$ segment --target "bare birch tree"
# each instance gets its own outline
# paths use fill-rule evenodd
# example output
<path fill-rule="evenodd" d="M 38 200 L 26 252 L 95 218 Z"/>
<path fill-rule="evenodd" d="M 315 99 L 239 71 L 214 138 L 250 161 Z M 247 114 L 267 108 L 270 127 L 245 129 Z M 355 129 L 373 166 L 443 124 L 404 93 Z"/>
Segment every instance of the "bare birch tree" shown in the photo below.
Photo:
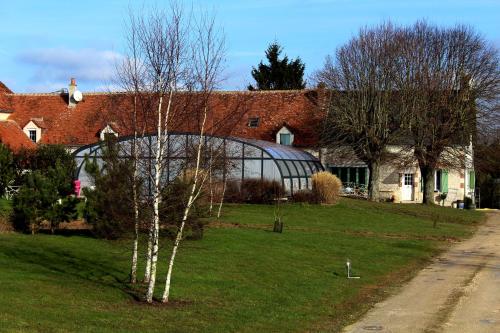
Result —
<path fill-rule="evenodd" d="M 150 208 L 150 221 L 147 225 L 148 233 L 147 250 L 144 280 L 147 284 L 145 299 L 149 303 L 153 302 L 159 261 L 160 238 L 159 234 L 165 207 L 162 203 L 168 193 L 169 180 L 176 176 L 169 168 L 169 158 L 173 153 L 171 146 L 178 146 L 171 139 L 171 132 L 184 128 L 191 128 L 197 137 L 193 158 L 183 166 L 184 170 L 191 168 L 194 172 L 189 194 L 174 242 L 168 266 L 168 271 L 162 301 L 168 302 L 171 282 L 175 260 L 192 207 L 201 194 L 209 173 L 205 172 L 220 158 L 221 150 L 215 143 L 208 144 L 207 139 L 224 121 L 213 116 L 209 99 L 213 91 L 218 85 L 223 64 L 224 46 L 224 39 L 221 32 L 216 27 L 214 18 L 206 14 L 194 19 L 192 13 L 185 13 L 177 3 L 172 3 L 167 11 L 155 10 L 148 14 L 131 15 L 128 28 L 128 52 L 122 65 L 118 70 L 121 85 L 133 98 L 132 119 L 134 138 L 132 142 L 132 157 L 137 159 L 135 169 L 146 174 L 150 185 L 148 197 L 142 198 Z M 137 261 L 138 237 L 141 225 L 138 221 L 135 228 L 131 270 L 131 282 L 135 281 L 137 273 Z M 185 149 L 184 155 L 189 154 L 190 148 L 186 143 Z M 152 157 L 146 159 L 140 158 L 144 154 Z M 155 134 L 145 137 L 146 132 Z"/>
<path fill-rule="evenodd" d="M 186 69 L 188 61 L 188 20 L 183 13 L 182 8 L 175 3 L 171 3 L 167 10 L 156 9 L 147 14 L 131 15 L 128 30 L 129 55 L 126 59 L 121 69 L 121 81 L 127 83 L 126 89 L 134 93 L 133 115 L 134 121 L 134 142 L 133 146 L 134 156 L 139 154 L 137 125 L 138 109 L 143 116 L 141 124 L 144 130 L 154 129 L 155 139 L 150 141 L 147 147 L 140 148 L 147 149 L 152 156 L 152 165 L 144 165 L 142 170 L 146 170 L 151 184 L 149 201 L 151 205 L 151 220 L 148 226 L 148 237 L 146 263 L 145 280 L 147 287 L 145 298 L 147 302 L 152 303 L 155 287 L 159 248 L 160 206 L 163 192 L 168 183 L 165 179 L 169 131 L 169 127 L 176 113 L 176 109 L 173 105 L 174 94 L 184 88 L 187 84 Z M 134 261 L 137 257 L 136 245 L 137 241 L 138 229 L 136 229 L 136 236 L 134 240 L 134 252 L 132 260 L 132 272 L 137 267 Z M 154 123 L 150 127 L 148 122 Z"/>
<path fill-rule="evenodd" d="M 147 113 L 144 111 L 147 110 L 140 95 L 145 88 L 145 84 L 144 79 L 146 76 L 142 55 L 139 51 L 137 31 L 138 26 L 137 20 L 129 9 L 129 24 L 126 28 L 127 33 L 126 40 L 126 50 L 124 59 L 117 65 L 115 81 L 117 85 L 127 93 L 126 98 L 132 98 L 132 110 L 131 119 L 123 114 L 116 115 L 112 112 L 115 120 L 122 120 L 121 126 L 125 128 L 131 123 L 133 135 L 130 154 L 132 159 L 132 192 L 133 196 L 132 200 L 134 215 L 134 231 L 130 277 L 130 282 L 134 284 L 137 282 L 138 249 L 139 247 L 139 234 L 141 225 L 140 202 L 141 202 L 139 185 L 141 178 L 139 172 L 140 157 L 139 137 L 143 137 L 147 128 Z"/>
<path fill-rule="evenodd" d="M 212 92 L 218 85 L 223 64 L 224 56 L 224 38 L 221 32 L 216 28 L 214 17 L 204 13 L 200 18 L 196 20 L 193 26 L 194 36 L 193 44 L 191 48 L 192 52 L 191 63 L 192 85 L 196 94 L 201 100 L 201 125 L 199 129 L 199 138 L 197 146 L 194 173 L 190 193 L 185 207 L 184 214 L 175 239 L 169 263 L 162 300 L 165 303 L 169 301 L 172 274 L 176 256 L 178 250 L 182 239 L 185 225 L 190 213 L 192 206 L 199 196 L 207 179 L 209 173 L 205 172 L 201 172 L 202 155 L 205 147 L 206 123 L 210 111 L 209 99 Z M 209 148 L 210 153 L 209 164 L 214 163 L 213 147 Z"/>

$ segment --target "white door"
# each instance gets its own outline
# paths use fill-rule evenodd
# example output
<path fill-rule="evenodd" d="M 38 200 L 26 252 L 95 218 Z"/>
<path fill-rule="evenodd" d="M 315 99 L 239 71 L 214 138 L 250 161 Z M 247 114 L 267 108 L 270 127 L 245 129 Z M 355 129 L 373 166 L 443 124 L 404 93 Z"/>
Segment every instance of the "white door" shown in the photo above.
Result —
<path fill-rule="evenodd" d="M 410 173 L 406 173 L 403 175 L 402 194 L 402 201 L 412 201 L 413 199 L 413 192 L 414 188 L 413 184 L 414 180 L 414 174 Z"/>

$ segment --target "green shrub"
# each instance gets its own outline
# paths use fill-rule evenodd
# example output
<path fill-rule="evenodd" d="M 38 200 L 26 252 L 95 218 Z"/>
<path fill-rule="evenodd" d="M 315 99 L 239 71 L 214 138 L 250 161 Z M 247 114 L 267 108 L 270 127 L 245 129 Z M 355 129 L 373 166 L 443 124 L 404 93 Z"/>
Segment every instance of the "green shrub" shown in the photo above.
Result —
<path fill-rule="evenodd" d="M 50 228 L 53 234 L 60 222 L 68 221 L 76 217 L 76 199 L 67 197 L 61 200 L 61 196 L 58 190 L 59 183 L 58 179 L 45 176 L 41 171 L 37 170 L 27 174 L 24 178 L 24 183 L 21 187 L 18 194 L 14 196 L 13 205 L 13 217 L 14 227 L 18 230 L 35 233 L 40 227 L 41 223 L 44 221 L 50 222 Z"/>
<path fill-rule="evenodd" d="M 132 164 L 130 160 L 122 159 L 118 158 L 118 150 L 114 143 L 110 141 L 103 142 L 102 155 L 102 159 L 105 165 L 101 168 L 95 160 L 86 159 L 85 169 L 94 184 L 94 188 L 84 188 L 83 192 L 86 199 L 86 203 L 83 213 L 85 219 L 92 227 L 92 232 L 96 237 L 110 239 L 117 239 L 123 236 L 128 231 L 133 229 L 134 221 L 132 183 Z"/>
<path fill-rule="evenodd" d="M 167 186 L 162 195 L 160 214 L 161 223 L 166 231 L 168 236 L 172 238 L 176 236 L 184 215 L 185 210 L 191 191 L 193 183 L 193 174 L 188 171 L 181 177 L 176 178 L 172 183 Z M 201 239 L 203 236 L 204 226 L 206 223 L 202 218 L 208 216 L 208 203 L 209 199 L 207 195 L 206 191 L 202 191 L 195 202 L 191 205 L 190 213 L 186 222 L 183 234 L 186 239 Z"/>
<path fill-rule="evenodd" d="M 17 183 L 22 185 L 24 181 L 25 170 L 38 171 L 45 176 L 51 179 L 55 183 L 58 192 L 61 197 L 65 197 L 69 195 L 73 194 L 73 181 L 75 173 L 76 165 L 74 158 L 62 145 L 41 145 L 35 150 L 21 150 L 16 153 L 14 157 L 14 161 L 17 174 Z"/>
<path fill-rule="evenodd" d="M 7 147 L 0 143 L 0 198 L 5 194 L 6 187 L 9 186 L 15 177 L 15 168 L 14 164 L 13 155 L 11 151 Z"/>
<path fill-rule="evenodd" d="M 313 194 L 316 199 L 319 203 L 328 204 L 333 204 L 337 202 L 339 198 L 342 187 L 341 181 L 334 175 L 329 172 L 325 171 L 321 171 L 312 175 L 311 179 L 312 181 Z"/>

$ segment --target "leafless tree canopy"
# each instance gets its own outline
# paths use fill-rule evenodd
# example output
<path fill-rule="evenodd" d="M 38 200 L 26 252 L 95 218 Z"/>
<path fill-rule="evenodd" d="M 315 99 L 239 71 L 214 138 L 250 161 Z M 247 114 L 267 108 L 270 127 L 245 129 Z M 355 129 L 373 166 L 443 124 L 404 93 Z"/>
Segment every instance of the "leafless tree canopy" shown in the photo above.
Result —
<path fill-rule="evenodd" d="M 487 130 L 488 124 L 494 124 L 497 119 L 496 109 L 499 93 L 499 67 L 498 52 L 470 27 L 459 25 L 449 28 L 440 28 L 424 22 L 418 22 L 413 26 L 402 28 L 396 86 L 398 103 L 401 107 L 403 135 L 409 138 L 414 152 L 414 156 L 421 170 L 424 186 L 424 202 L 433 202 L 433 173 L 438 168 L 460 169 L 464 167 L 468 147 L 476 136 L 478 130 Z"/>
<path fill-rule="evenodd" d="M 394 90 L 395 76 L 395 66 L 397 54 L 397 45 L 394 41 L 398 32 L 391 23 L 386 23 L 371 29 L 362 29 L 359 34 L 337 50 L 334 58 L 328 57 L 322 70 L 316 73 L 315 80 L 327 86 L 330 94 L 329 107 L 324 128 L 323 139 L 324 145 L 334 148 L 338 145 L 347 145 L 351 147 L 358 158 L 367 164 L 371 175 L 369 185 L 369 197 L 373 200 L 378 200 L 378 185 L 379 167 L 384 155 L 386 146 L 393 140 L 398 124 L 395 118 L 396 112 L 392 94 Z"/>
<path fill-rule="evenodd" d="M 369 29 L 362 29 L 356 37 L 337 50 L 334 58 L 327 58 L 324 68 L 316 74 L 316 81 L 324 84 L 330 89 L 331 99 L 323 138 L 327 146 L 348 145 L 352 147 L 357 157 L 366 163 L 370 170 L 370 197 L 377 200 L 378 165 L 389 157 L 386 153 L 388 144 L 398 144 L 407 152 L 399 162 L 411 165 L 417 160 L 423 176 L 425 189 L 424 202 L 432 202 L 433 182 L 432 177 L 436 168 L 463 168 L 467 148 L 478 131 L 486 131 L 491 125 L 498 126 L 499 69 L 498 51 L 470 27 L 459 25 L 449 28 L 441 28 L 422 21 L 410 26 L 400 27 L 388 23 Z"/>
<path fill-rule="evenodd" d="M 155 287 L 160 244 L 159 231 L 166 206 L 162 204 L 175 176 L 184 177 L 190 173 L 189 198 L 177 198 L 185 208 L 182 220 L 170 222 L 178 227 L 177 234 L 169 261 L 162 301 L 168 303 L 174 262 L 192 206 L 198 198 L 209 178 L 215 165 L 219 166 L 224 152 L 221 140 L 210 142 L 215 131 L 227 125 L 225 120 L 234 118 L 236 112 L 226 115 L 216 113 L 210 101 L 211 94 L 218 87 L 224 63 L 224 33 L 216 26 L 214 14 L 187 12 L 177 3 L 172 1 L 167 9 L 155 9 L 149 11 L 130 14 L 126 31 L 127 46 L 126 55 L 122 63 L 118 64 L 116 82 L 125 92 L 109 104 L 115 109 L 108 113 L 110 118 L 120 124 L 124 132 L 134 134 L 129 154 L 134 159 L 134 202 L 136 223 L 131 270 L 131 281 L 135 283 L 137 272 L 137 253 L 140 225 L 146 225 L 148 230 L 146 266 L 144 278 L 148 285 L 145 295 L 146 302 L 152 302 Z M 175 142 L 172 132 L 185 131 L 193 134 L 183 142 Z M 149 190 L 140 192 L 135 186 L 141 182 L 149 184 Z M 139 201 L 147 214 L 142 218 L 138 211 Z M 147 223 L 140 222 L 144 218 L 150 219 Z M 127 109 L 120 100 L 126 100 Z M 154 134 L 151 138 L 145 134 Z M 176 156 L 183 157 L 176 160 Z"/>

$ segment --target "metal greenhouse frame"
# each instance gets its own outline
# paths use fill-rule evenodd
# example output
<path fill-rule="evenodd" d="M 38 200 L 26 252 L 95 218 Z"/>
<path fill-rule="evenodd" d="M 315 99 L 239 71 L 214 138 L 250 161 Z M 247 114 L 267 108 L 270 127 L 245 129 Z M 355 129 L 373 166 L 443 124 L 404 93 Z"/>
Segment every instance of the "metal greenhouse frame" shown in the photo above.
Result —
<path fill-rule="evenodd" d="M 217 143 L 219 149 L 224 149 L 224 160 L 230 162 L 233 167 L 226 171 L 228 179 L 239 181 L 246 179 L 260 179 L 277 180 L 281 183 L 287 194 L 291 194 L 302 189 L 311 189 L 311 175 L 316 172 L 325 170 L 318 159 L 309 153 L 290 146 L 281 145 L 268 141 L 230 137 L 222 137 L 205 135 L 206 145 Z M 199 134 L 187 133 L 169 133 L 167 142 L 168 146 L 166 157 L 168 161 L 167 168 L 167 179 L 171 180 L 179 174 L 180 169 L 175 164 L 187 160 L 186 147 L 195 142 L 199 139 Z M 101 159 L 101 142 L 79 148 L 73 154 L 77 164 L 76 178 L 81 180 L 82 187 L 91 186 L 90 181 L 84 167 L 85 157 Z M 148 135 L 138 138 L 139 145 L 150 148 L 141 150 L 141 159 L 145 161 L 154 158 L 151 147 L 155 145 L 156 135 Z M 133 137 L 129 136 L 116 138 L 120 149 L 120 158 L 131 158 L 131 144 Z M 177 149 L 169 149 L 175 145 Z"/>

